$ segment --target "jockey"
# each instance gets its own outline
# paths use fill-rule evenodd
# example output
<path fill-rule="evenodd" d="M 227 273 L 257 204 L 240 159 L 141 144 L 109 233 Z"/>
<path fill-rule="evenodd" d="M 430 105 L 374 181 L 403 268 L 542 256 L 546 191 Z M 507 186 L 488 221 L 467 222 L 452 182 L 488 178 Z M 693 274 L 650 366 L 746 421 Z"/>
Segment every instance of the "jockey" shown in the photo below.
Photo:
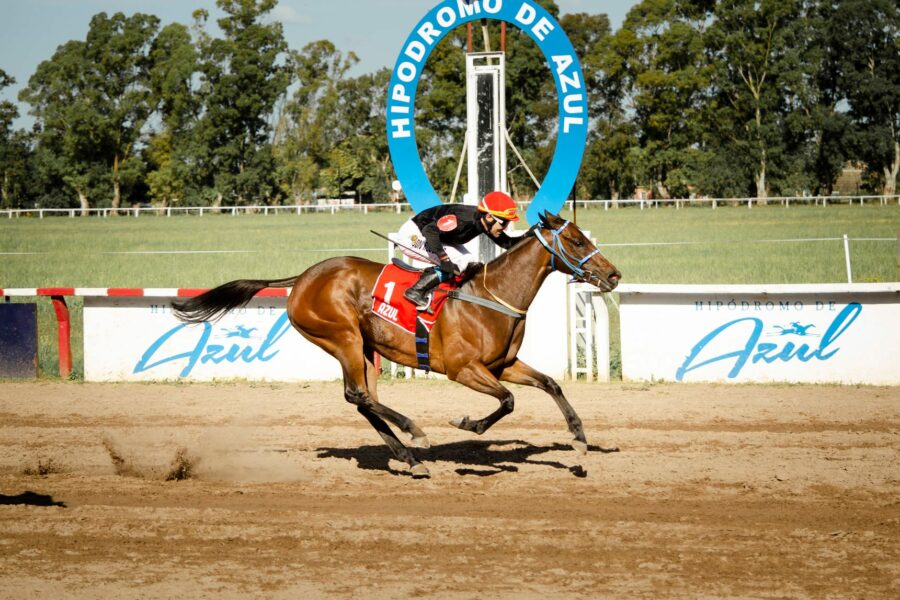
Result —
<path fill-rule="evenodd" d="M 486 234 L 498 246 L 508 250 L 522 238 L 509 236 L 504 231 L 510 222 L 519 220 L 517 206 L 512 198 L 504 192 L 495 191 L 486 195 L 477 206 L 458 204 L 442 204 L 418 213 L 401 227 L 399 233 L 402 243 L 419 253 L 403 249 L 405 255 L 419 261 L 427 260 L 424 256 L 436 263 L 440 263 L 438 267 L 425 269 L 416 283 L 404 292 L 404 296 L 421 310 L 428 307 L 427 293 L 440 282 L 449 280 L 463 271 L 475 258 L 463 245 L 481 234 Z"/>

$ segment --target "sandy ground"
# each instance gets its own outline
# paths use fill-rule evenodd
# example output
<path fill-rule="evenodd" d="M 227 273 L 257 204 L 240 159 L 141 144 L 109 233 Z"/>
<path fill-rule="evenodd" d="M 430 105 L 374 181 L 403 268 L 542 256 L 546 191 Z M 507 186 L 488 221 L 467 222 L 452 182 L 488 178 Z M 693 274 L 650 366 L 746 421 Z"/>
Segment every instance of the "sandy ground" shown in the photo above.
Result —
<path fill-rule="evenodd" d="M 0 597 L 179 598 L 407 598 L 900 598 L 900 388 L 870 387 L 565 384 L 564 390 L 584 421 L 592 451 L 582 457 L 567 446 L 570 437 L 552 399 L 535 390 L 516 388 L 516 411 L 481 437 L 451 428 L 446 420 L 464 415 L 482 416 L 496 407 L 492 400 L 445 381 L 382 383 L 381 400 L 416 420 L 428 433 L 433 447 L 417 452 L 432 472 L 432 479 L 414 480 L 389 454 L 372 428 L 343 400 L 339 384 L 108 385 L 65 383 L 0 383 Z M 622 451 L 604 454 L 599 447 L 614 445 Z M 190 478 L 167 481 L 172 474 Z"/>

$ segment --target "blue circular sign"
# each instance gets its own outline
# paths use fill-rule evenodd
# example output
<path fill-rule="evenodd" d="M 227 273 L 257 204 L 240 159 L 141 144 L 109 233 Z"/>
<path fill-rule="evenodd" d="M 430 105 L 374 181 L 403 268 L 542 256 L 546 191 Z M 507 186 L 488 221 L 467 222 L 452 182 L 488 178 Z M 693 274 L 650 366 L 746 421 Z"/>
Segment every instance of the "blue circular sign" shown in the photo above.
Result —
<path fill-rule="evenodd" d="M 388 91 L 387 112 L 387 135 L 392 162 L 407 199 L 417 213 L 442 203 L 426 174 L 418 152 L 415 136 L 414 105 L 419 79 L 429 56 L 436 44 L 457 26 L 484 18 L 505 21 L 519 27 L 537 43 L 547 60 L 556 84 L 559 118 L 557 141 L 551 165 L 525 216 L 529 223 L 536 223 L 541 211 L 559 212 L 574 184 L 581 164 L 587 139 L 588 121 L 586 88 L 581 67 L 571 42 L 557 21 L 541 5 L 525 0 L 444 0 L 426 14 L 406 40 L 394 67 Z"/>

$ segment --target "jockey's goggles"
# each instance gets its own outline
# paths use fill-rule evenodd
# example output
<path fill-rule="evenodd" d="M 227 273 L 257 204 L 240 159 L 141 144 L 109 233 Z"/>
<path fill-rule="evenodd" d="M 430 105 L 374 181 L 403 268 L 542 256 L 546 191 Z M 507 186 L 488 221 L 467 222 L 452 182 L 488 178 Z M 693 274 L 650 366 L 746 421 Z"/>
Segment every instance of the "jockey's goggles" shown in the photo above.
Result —
<path fill-rule="evenodd" d="M 480 211 L 490 215 L 498 220 L 506 222 L 514 221 L 518 220 L 517 208 L 513 207 L 505 210 L 487 210 L 482 206 L 477 207 Z"/>
<path fill-rule="evenodd" d="M 510 220 L 502 218 L 497 216 L 492 213 L 487 213 L 486 216 L 490 216 L 492 219 L 491 227 L 495 222 L 501 225 L 501 229 L 505 229 L 510 225 Z"/>

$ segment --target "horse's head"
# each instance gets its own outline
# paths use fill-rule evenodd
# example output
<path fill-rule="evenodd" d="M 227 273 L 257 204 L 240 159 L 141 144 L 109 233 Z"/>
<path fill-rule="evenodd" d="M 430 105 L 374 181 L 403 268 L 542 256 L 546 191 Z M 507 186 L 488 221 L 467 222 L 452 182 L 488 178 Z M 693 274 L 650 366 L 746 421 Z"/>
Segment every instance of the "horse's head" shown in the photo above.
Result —
<path fill-rule="evenodd" d="M 604 292 L 609 292 L 616 287 L 622 274 L 601 254 L 599 250 L 584 234 L 577 226 L 555 215 L 545 212 L 540 215 L 540 222 L 533 233 L 551 255 L 551 267 L 564 273 L 572 275 L 575 281 L 590 283 Z"/>

